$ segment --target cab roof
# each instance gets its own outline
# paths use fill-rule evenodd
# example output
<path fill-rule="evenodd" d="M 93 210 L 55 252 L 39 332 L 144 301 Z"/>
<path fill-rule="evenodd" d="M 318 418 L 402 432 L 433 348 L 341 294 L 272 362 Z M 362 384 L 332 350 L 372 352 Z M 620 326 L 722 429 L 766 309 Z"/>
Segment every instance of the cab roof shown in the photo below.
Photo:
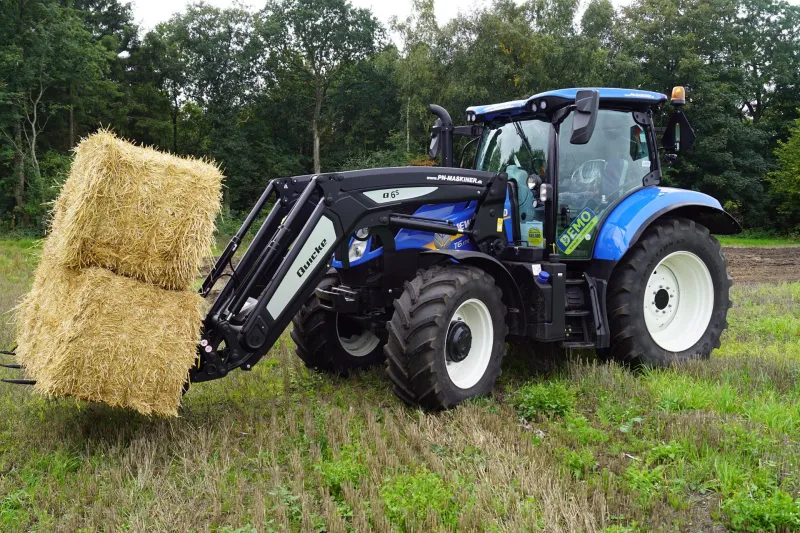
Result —
<path fill-rule="evenodd" d="M 468 117 L 474 116 L 474 121 L 485 121 L 492 120 L 498 117 L 541 112 L 549 113 L 558 108 L 574 103 L 577 93 L 582 88 L 570 88 L 549 91 L 537 94 L 528 98 L 488 105 L 469 106 L 466 111 Z M 661 104 L 667 100 L 667 96 L 661 93 L 635 89 L 609 88 L 587 88 L 599 91 L 600 102 L 613 103 L 634 108 L 649 107 Z"/>

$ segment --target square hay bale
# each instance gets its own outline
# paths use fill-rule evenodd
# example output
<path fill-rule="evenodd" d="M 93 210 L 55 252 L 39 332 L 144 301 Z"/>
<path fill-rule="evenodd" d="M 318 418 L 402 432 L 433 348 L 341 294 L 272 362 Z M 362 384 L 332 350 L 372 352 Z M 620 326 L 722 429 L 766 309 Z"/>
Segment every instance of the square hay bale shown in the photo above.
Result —
<path fill-rule="evenodd" d="M 111 132 L 101 131 L 83 140 L 75 149 L 75 157 L 70 174 L 55 205 L 50 237 L 55 260 L 64 268 L 104 267 L 115 273 L 173 290 L 185 290 L 191 285 L 204 259 L 210 257 L 215 219 L 220 209 L 222 174 L 215 165 L 205 161 L 175 157 L 150 148 L 135 146 L 118 138 Z"/>
<path fill-rule="evenodd" d="M 58 265 L 46 254 L 37 271 L 33 287 L 18 309 L 16 328 L 18 343 L 17 358 L 32 378 L 37 380 L 34 390 L 48 396 L 70 396 L 89 401 L 100 401 L 112 406 L 130 408 L 147 415 L 176 416 L 188 370 L 195 362 L 196 346 L 200 336 L 202 299 L 197 293 L 165 290 L 97 267 L 71 271 Z"/>

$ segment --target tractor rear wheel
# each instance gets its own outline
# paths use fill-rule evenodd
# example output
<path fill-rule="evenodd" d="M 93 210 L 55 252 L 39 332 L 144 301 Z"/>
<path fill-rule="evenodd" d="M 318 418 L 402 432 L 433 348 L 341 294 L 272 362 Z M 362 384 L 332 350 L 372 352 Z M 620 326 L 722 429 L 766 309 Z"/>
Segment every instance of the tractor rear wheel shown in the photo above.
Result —
<path fill-rule="evenodd" d="M 493 278 L 478 268 L 455 265 L 433 267 L 419 272 L 413 280 L 405 283 L 405 290 L 394 303 L 395 313 L 387 325 L 389 339 L 385 349 L 387 374 L 392 381 L 395 394 L 408 404 L 433 409 L 449 408 L 471 397 L 486 395 L 492 391 L 505 351 L 505 339 L 508 329 L 505 322 L 506 308 L 503 303 L 501 290 L 495 285 Z"/>
<path fill-rule="evenodd" d="M 384 342 L 374 333 L 366 329 L 347 315 L 338 314 L 321 307 L 320 301 L 313 293 L 293 319 L 293 328 L 290 335 L 296 346 L 296 354 L 309 368 L 336 373 L 345 373 L 351 369 L 368 367 L 382 362 Z M 325 276 L 317 287 L 326 289 L 339 284 L 339 276 L 334 272 Z"/>
<path fill-rule="evenodd" d="M 726 316 L 730 306 L 729 291 L 732 281 L 727 272 L 727 261 L 718 242 L 705 227 L 686 218 L 667 218 L 653 224 L 617 265 L 609 283 L 608 303 L 611 338 L 610 356 L 617 361 L 659 367 L 669 366 L 673 362 L 709 358 L 713 349 L 720 347 L 720 336 L 727 327 Z"/>

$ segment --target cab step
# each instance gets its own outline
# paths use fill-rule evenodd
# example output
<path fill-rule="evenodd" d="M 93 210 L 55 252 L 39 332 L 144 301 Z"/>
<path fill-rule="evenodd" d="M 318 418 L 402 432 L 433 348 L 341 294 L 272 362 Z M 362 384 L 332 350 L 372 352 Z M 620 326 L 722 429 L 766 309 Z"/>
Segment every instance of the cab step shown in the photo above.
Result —
<path fill-rule="evenodd" d="M 586 310 L 568 310 L 565 312 L 565 316 L 570 317 L 579 317 L 590 316 L 590 311 Z"/>
<path fill-rule="evenodd" d="M 561 346 L 566 349 L 595 349 L 596 347 L 595 343 L 589 342 L 561 342 Z"/>

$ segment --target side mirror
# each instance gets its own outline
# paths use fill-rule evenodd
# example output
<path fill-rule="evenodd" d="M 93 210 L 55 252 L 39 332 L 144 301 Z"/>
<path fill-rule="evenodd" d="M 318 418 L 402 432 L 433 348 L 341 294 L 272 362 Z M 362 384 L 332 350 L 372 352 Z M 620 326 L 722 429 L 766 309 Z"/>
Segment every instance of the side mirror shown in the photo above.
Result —
<path fill-rule="evenodd" d="M 646 136 L 644 131 L 639 125 L 634 125 L 630 127 L 630 147 L 629 154 L 632 161 L 636 161 L 648 157 L 648 153 Z"/>
<path fill-rule="evenodd" d="M 675 152 L 688 149 L 694 144 L 696 137 L 690 124 L 684 113 L 679 110 L 675 110 L 672 114 L 665 129 L 661 142 L 665 150 Z"/>
<path fill-rule="evenodd" d="M 434 123 L 430 130 L 431 134 L 431 139 L 428 153 L 431 159 L 435 159 L 439 154 L 441 149 L 440 142 L 440 135 L 442 122 L 441 119 L 437 119 Z"/>
<path fill-rule="evenodd" d="M 570 141 L 571 144 L 585 144 L 589 142 L 593 133 L 596 123 L 599 107 L 599 92 L 596 90 L 587 89 L 585 90 L 579 90 L 576 95 L 576 105 L 573 120 L 573 126 Z"/>

